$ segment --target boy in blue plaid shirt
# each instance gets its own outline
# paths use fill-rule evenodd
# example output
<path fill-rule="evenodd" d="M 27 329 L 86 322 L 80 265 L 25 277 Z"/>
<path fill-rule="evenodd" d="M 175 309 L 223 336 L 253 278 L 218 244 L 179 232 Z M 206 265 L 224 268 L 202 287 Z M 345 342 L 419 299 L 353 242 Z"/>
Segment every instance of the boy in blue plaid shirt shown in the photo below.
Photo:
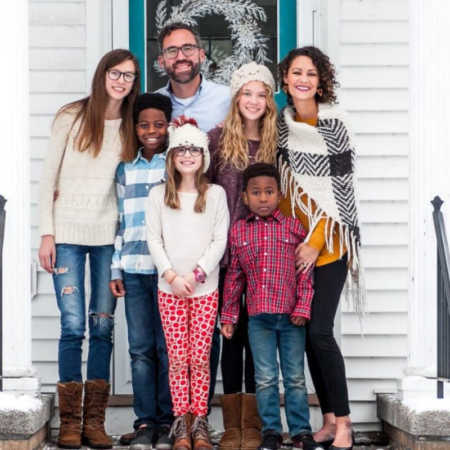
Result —
<path fill-rule="evenodd" d="M 132 379 L 134 398 L 134 409 L 137 419 L 134 424 L 135 436 L 130 445 L 130 449 L 151 450 L 155 440 L 157 450 L 170 450 L 172 445 L 169 435 L 170 426 L 173 420 L 172 409 L 168 378 L 168 360 L 158 306 L 157 291 L 157 274 L 146 241 L 145 212 L 148 194 L 152 187 L 165 181 L 165 154 L 168 123 L 171 117 L 172 107 L 170 99 L 164 95 L 146 93 L 138 97 L 135 107 L 134 116 L 137 138 L 141 146 L 132 161 L 119 163 L 116 174 L 116 181 L 119 215 L 119 227 L 115 240 L 115 250 L 112 260 L 110 289 L 116 297 L 125 297 L 125 308 L 128 331 L 129 351 L 131 359 Z"/>

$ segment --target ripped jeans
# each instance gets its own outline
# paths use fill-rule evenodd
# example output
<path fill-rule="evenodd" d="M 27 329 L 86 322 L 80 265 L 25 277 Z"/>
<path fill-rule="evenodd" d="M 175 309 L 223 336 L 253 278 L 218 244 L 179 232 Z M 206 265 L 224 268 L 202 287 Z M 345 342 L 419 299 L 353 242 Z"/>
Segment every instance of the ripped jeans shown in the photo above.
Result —
<path fill-rule="evenodd" d="M 81 369 L 82 355 L 82 346 L 86 325 L 85 276 L 86 257 L 89 253 L 91 281 L 91 295 L 89 303 L 89 348 L 87 366 L 87 380 L 100 379 L 109 380 L 110 372 L 110 362 L 112 350 L 112 338 L 116 301 L 109 289 L 111 259 L 114 249 L 113 245 L 97 246 L 90 246 L 67 244 L 56 244 L 56 261 L 53 279 L 58 305 L 61 315 L 61 334 L 58 353 L 59 376 L 60 382 L 82 381 Z"/>

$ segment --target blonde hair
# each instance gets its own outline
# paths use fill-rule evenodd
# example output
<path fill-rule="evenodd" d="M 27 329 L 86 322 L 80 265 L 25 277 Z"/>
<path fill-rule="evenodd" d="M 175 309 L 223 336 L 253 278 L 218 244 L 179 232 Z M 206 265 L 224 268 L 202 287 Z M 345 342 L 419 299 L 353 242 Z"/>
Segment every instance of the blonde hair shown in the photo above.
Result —
<path fill-rule="evenodd" d="M 182 177 L 176 168 L 174 160 L 175 152 L 172 150 L 168 152 L 166 162 L 167 180 L 165 186 L 165 190 L 164 201 L 167 206 L 173 209 L 180 209 L 180 202 L 178 194 L 178 189 L 180 185 Z M 198 192 L 198 195 L 194 205 L 194 211 L 200 213 L 204 212 L 206 204 L 206 194 L 208 187 L 208 180 L 206 176 L 203 172 L 204 162 L 204 158 L 202 155 L 202 163 L 195 175 L 195 186 Z"/>
<path fill-rule="evenodd" d="M 249 164 L 249 158 L 248 141 L 245 136 L 243 119 L 240 113 L 238 103 L 242 93 L 242 87 L 232 99 L 231 107 L 224 122 L 224 125 L 220 140 L 220 153 L 222 165 L 229 164 L 240 170 L 244 170 Z M 274 163 L 277 138 L 277 129 L 276 125 L 277 109 L 273 97 L 273 90 L 264 83 L 266 94 L 266 111 L 259 121 L 260 135 L 260 144 L 255 158 L 257 162 Z"/>

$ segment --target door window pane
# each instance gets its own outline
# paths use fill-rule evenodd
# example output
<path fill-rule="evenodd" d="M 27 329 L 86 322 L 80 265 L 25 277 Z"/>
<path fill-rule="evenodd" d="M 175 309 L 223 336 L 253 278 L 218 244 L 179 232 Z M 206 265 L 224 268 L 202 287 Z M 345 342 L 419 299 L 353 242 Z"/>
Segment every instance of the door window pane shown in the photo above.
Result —
<path fill-rule="evenodd" d="M 277 0 L 254 0 L 248 1 L 232 0 L 147 0 L 147 86 L 149 91 L 153 91 L 167 83 L 167 78 L 155 64 L 159 53 L 157 38 L 159 30 L 158 24 L 174 21 L 177 9 L 181 6 L 190 20 L 195 22 L 200 33 L 202 45 L 207 55 L 207 61 L 203 68 L 208 78 L 218 82 L 228 84 L 231 73 L 242 64 L 254 60 L 266 64 L 275 76 L 278 59 L 277 12 Z"/>

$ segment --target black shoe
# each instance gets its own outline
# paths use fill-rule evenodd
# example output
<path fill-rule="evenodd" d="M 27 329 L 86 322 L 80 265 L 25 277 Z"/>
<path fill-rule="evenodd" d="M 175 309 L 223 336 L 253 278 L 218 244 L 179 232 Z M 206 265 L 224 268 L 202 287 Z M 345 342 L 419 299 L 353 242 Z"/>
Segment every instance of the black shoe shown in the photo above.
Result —
<path fill-rule="evenodd" d="M 347 447 L 339 447 L 332 445 L 329 447 L 329 450 L 352 450 L 353 448 L 353 443 L 351 446 Z"/>
<path fill-rule="evenodd" d="M 328 448 L 325 444 L 314 441 L 313 436 L 309 433 L 302 433 L 292 437 L 293 445 L 293 449 L 314 450 L 325 450 Z"/>
<path fill-rule="evenodd" d="M 141 427 L 136 430 L 136 436 L 130 443 L 129 450 L 152 450 L 152 443 L 154 436 L 154 431 L 152 427 L 147 426 L 145 427 Z"/>
<path fill-rule="evenodd" d="M 271 430 L 267 430 L 267 431 L 263 433 L 263 439 L 261 444 L 258 448 L 258 450 L 276 450 L 280 449 L 282 442 L 282 438 L 280 434 L 276 432 Z"/>
<path fill-rule="evenodd" d="M 159 426 L 158 433 L 158 438 L 155 446 L 156 450 L 171 450 L 173 445 L 174 441 L 172 437 L 170 437 L 170 425 L 166 424 Z"/>

